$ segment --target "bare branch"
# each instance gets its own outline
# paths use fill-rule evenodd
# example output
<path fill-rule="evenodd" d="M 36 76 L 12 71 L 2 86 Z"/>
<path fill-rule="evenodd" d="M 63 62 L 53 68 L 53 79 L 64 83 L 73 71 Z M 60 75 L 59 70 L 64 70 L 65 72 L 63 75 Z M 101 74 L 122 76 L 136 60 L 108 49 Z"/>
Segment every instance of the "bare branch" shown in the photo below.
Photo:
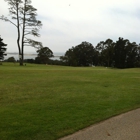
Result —
<path fill-rule="evenodd" d="M 18 26 L 6 17 L 3 16 L 3 14 L 0 18 L 0 19 L 6 21 L 4 22 L 9 22 L 15 26 L 17 27 Z"/>

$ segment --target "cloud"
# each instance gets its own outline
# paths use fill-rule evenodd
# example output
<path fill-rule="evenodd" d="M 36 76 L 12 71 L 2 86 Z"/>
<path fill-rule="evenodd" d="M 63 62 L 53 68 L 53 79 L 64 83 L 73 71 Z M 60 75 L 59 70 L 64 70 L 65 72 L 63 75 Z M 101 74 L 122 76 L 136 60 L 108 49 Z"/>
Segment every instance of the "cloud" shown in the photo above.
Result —
<path fill-rule="evenodd" d="M 38 19 L 42 21 L 43 25 L 42 29 L 40 31 L 41 37 L 36 39 L 42 42 L 44 46 L 48 46 L 53 52 L 64 52 L 70 48 L 79 44 L 83 41 L 87 41 L 93 44 L 93 46 L 96 46 L 98 42 L 103 41 L 109 38 L 115 41 L 120 37 L 126 38 L 132 41 L 139 43 L 139 38 L 140 34 L 138 31 L 140 23 L 140 1 L 138 0 L 81 0 L 50 0 L 43 0 L 41 1 L 33 0 L 32 5 L 37 9 Z M 4 38 L 11 46 L 8 50 L 12 51 L 17 51 L 16 44 L 16 32 L 12 25 L 5 24 L 0 21 L 1 26 L 0 27 L 0 31 Z M 2 7 L 0 11 L 3 15 L 8 15 L 8 7 L 6 3 L 2 0 Z M 36 50 L 30 47 L 25 47 L 25 51 L 34 51 Z M 8 27 L 8 31 L 4 30 Z"/>

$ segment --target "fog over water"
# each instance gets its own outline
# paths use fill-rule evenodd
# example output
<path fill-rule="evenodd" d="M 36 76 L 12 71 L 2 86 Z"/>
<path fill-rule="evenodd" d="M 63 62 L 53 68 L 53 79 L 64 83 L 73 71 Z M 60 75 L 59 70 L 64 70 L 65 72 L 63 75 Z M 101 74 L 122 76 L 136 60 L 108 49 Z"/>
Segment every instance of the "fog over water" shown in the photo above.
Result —
<path fill-rule="evenodd" d="M 8 59 L 9 57 L 13 57 L 17 60 L 19 60 L 19 56 L 18 53 L 10 52 L 5 53 L 8 55 L 4 56 L 4 60 Z M 37 58 L 37 53 L 25 53 L 24 55 L 24 59 L 35 59 L 36 56 Z M 59 51 L 59 53 L 57 52 L 52 54 L 55 56 L 50 59 L 57 60 L 59 60 L 59 57 L 64 55 L 64 53 L 60 53 Z"/>

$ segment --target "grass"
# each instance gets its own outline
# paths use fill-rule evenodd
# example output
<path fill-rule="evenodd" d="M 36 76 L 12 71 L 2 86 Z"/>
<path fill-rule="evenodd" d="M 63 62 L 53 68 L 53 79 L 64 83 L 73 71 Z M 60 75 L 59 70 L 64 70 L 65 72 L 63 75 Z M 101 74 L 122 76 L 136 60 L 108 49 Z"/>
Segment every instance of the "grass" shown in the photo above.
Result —
<path fill-rule="evenodd" d="M 4 63 L 0 68 L 0 136 L 0 140 L 55 140 L 66 135 L 113 116 L 129 110 L 135 109 L 140 107 L 140 68 L 128 69 L 114 69 L 99 67 L 94 68 L 90 67 L 75 67 L 53 66 L 41 65 L 27 64 L 27 66 L 21 67 L 16 64 L 8 63 Z"/>

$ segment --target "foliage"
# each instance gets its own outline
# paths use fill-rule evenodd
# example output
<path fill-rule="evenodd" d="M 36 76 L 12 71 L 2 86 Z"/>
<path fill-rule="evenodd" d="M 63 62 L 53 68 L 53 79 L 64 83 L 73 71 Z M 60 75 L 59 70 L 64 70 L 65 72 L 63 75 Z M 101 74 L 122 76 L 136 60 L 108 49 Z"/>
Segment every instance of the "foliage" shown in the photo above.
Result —
<path fill-rule="evenodd" d="M 113 65 L 114 51 L 114 47 L 115 43 L 112 41 L 114 40 L 108 39 L 104 42 L 105 41 L 101 41 L 101 42 L 97 44 L 96 49 L 97 53 L 98 51 L 98 58 L 99 56 L 98 60 L 99 59 L 98 63 L 101 63 L 98 65 L 108 66 L 106 67 L 111 67 Z"/>
<path fill-rule="evenodd" d="M 134 67 L 136 66 L 137 52 L 138 46 L 135 42 L 131 43 L 130 44 L 129 40 L 125 39 L 125 40 L 122 38 L 118 38 L 120 39 L 116 42 L 114 50 L 115 58 L 114 57 L 115 63 L 115 67 L 120 68 L 129 68 Z"/>
<path fill-rule="evenodd" d="M 6 49 L 5 46 L 7 46 L 7 44 L 3 43 L 3 40 L 0 36 L 0 60 L 3 60 L 5 55 L 8 55 L 5 53 Z"/>
<path fill-rule="evenodd" d="M 49 59 L 49 62 L 48 60 L 47 64 L 52 65 L 61 65 L 62 66 L 66 64 L 60 60 L 55 60 Z"/>
<path fill-rule="evenodd" d="M 48 47 L 44 47 L 37 50 L 38 55 L 35 60 L 37 62 L 35 63 L 47 64 L 49 60 L 50 57 L 53 57 L 53 53 Z"/>
<path fill-rule="evenodd" d="M 42 47 L 42 43 L 31 39 L 26 36 L 31 35 L 38 37 L 40 36 L 38 32 L 42 25 L 41 21 L 40 21 L 36 19 L 37 14 L 36 11 L 38 10 L 31 5 L 31 0 L 4 0 L 9 3 L 10 9 L 9 7 L 9 12 L 11 16 L 12 20 L 11 20 L 4 16 L 1 16 L 0 19 L 5 21 L 8 22 L 12 23 L 17 29 L 17 33 L 18 35 L 17 40 L 17 44 L 19 52 L 20 65 L 23 65 L 24 53 L 24 47 L 26 46 L 30 46 L 38 48 L 38 47 Z M 15 20 L 15 22 L 11 21 L 14 20 Z"/>
<path fill-rule="evenodd" d="M 14 57 L 10 57 L 5 61 L 10 62 L 16 62 L 15 58 Z"/>
<path fill-rule="evenodd" d="M 105 55 L 104 60 L 107 60 L 105 62 L 106 66 L 110 67 L 113 66 L 114 52 L 114 47 L 115 43 L 112 41 L 114 40 L 108 39 L 105 41 L 105 48 L 106 48 L 104 52 Z"/>
<path fill-rule="evenodd" d="M 110 39 L 108 39 L 105 41 L 101 41 L 97 44 L 95 48 L 94 48 L 92 44 L 87 42 L 83 42 L 80 44 L 74 47 L 73 47 L 67 51 L 66 51 L 65 55 L 60 57 L 60 59 L 63 63 L 64 64 L 70 66 L 92 66 L 92 65 L 109 67 L 124 68 L 129 68 L 140 67 L 140 46 L 138 45 L 134 42 L 131 43 L 128 39 L 119 38 L 118 41 L 114 42 Z"/>
<path fill-rule="evenodd" d="M 93 124 L 106 119 L 110 117 L 127 111 L 133 109 L 140 107 L 140 90 L 139 86 L 140 80 L 140 72 L 139 68 L 118 70 L 119 69 L 107 69 L 103 67 L 94 67 L 96 68 L 88 67 L 73 67 L 41 65 L 33 64 L 29 64 L 25 67 L 20 67 L 11 63 L 3 63 L 3 67 L 1 67 L 0 74 L 1 79 L 0 86 L 0 140 L 55 140 L 59 138 L 79 130 Z"/>
<path fill-rule="evenodd" d="M 73 47 L 66 52 L 64 57 L 59 58 L 68 65 L 71 66 L 88 66 L 93 64 L 93 55 L 95 51 L 91 43 L 86 42 L 82 42 L 82 43 L 74 47 Z"/>
<path fill-rule="evenodd" d="M 29 63 L 35 63 L 35 60 L 33 59 L 24 59 L 24 62 Z"/>
<path fill-rule="evenodd" d="M 140 44 L 137 49 L 136 64 L 136 66 L 140 67 Z"/>

